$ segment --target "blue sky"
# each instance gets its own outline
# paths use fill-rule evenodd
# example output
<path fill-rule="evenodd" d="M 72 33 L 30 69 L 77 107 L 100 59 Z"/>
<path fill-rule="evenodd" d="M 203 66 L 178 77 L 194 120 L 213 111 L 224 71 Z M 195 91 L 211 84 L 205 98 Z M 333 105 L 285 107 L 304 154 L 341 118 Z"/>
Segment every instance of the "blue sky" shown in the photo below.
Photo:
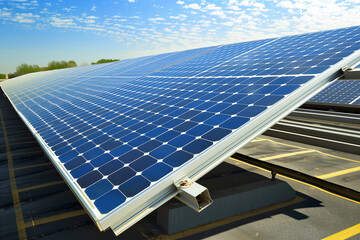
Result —
<path fill-rule="evenodd" d="M 45 67 L 50 60 L 75 60 L 78 64 L 87 63 L 103 58 L 117 58 L 122 59 L 160 53 L 214 45 L 314 31 L 360 25 L 360 0 L 283 0 L 198 0 L 101 0 L 78 1 L 62 0 L 47 1 L 37 0 L 0 0 L 0 73 L 7 73 L 15 71 L 16 66 L 22 63 L 35 64 Z"/>

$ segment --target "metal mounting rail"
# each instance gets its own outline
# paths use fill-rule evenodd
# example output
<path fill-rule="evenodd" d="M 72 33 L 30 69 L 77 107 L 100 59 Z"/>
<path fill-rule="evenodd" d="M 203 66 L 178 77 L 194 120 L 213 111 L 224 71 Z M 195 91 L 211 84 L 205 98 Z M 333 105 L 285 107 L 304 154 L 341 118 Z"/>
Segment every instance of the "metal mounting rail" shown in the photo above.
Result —
<path fill-rule="evenodd" d="M 253 165 L 273 172 L 275 172 L 279 174 L 304 182 L 322 189 L 337 195 L 359 202 L 360 202 L 360 192 L 354 190 L 346 187 L 317 178 L 301 172 L 283 167 L 267 162 L 262 161 L 248 156 L 236 153 L 231 156 L 231 158 Z"/>
<path fill-rule="evenodd" d="M 355 154 L 360 154 L 360 124 L 357 124 L 357 120 L 360 123 L 359 115 L 346 113 L 334 113 L 315 110 L 307 111 L 299 111 L 297 110 L 295 114 L 293 113 L 283 120 L 280 121 L 270 129 L 263 134 L 265 135 L 313 145 Z"/>
<path fill-rule="evenodd" d="M 360 114 L 360 105 L 358 104 L 344 104 L 334 103 L 314 102 L 305 102 L 307 103 L 303 104 L 299 110 L 302 110 L 307 109 L 305 110 L 314 109 L 321 110 L 334 111 L 350 113 L 353 113 Z"/>
<path fill-rule="evenodd" d="M 356 124 L 360 124 L 360 114 L 350 113 L 338 112 L 328 111 L 318 110 L 306 109 L 302 109 L 300 108 L 291 113 L 289 116 L 306 118 L 322 120 L 339 122 L 344 123 Z"/>
<path fill-rule="evenodd" d="M 360 69 L 356 69 L 348 68 L 350 69 L 345 69 L 344 73 L 343 80 L 356 80 L 360 79 Z"/>
<path fill-rule="evenodd" d="M 274 126 L 275 129 L 284 130 L 291 130 L 298 133 L 330 139 L 343 142 L 350 143 L 357 145 L 360 143 L 360 129 L 352 129 L 328 125 L 324 125 L 316 123 L 311 123 L 303 121 L 297 121 L 285 119 L 280 121 L 277 125 Z"/>

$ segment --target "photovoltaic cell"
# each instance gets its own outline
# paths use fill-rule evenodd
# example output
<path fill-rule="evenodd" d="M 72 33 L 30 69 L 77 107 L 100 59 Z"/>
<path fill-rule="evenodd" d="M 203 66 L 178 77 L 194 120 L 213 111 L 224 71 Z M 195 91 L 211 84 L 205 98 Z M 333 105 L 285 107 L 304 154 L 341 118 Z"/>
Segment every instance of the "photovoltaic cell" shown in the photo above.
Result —
<path fill-rule="evenodd" d="M 118 234 L 131 225 L 128 221 L 148 214 L 150 208 L 175 196 L 173 182 L 184 175 L 196 180 L 258 134 L 319 91 L 331 80 L 335 78 L 335 73 L 342 67 L 352 64 L 358 59 L 360 44 L 360 27 L 342 29 L 271 39 L 239 43 L 133 59 L 107 64 L 44 72 L 20 77 L 2 84 L 2 88 L 12 103 L 49 155 L 54 164 L 72 188 L 102 230 L 110 227 Z"/>
<path fill-rule="evenodd" d="M 345 81 L 336 81 L 312 98 L 309 100 L 312 102 L 323 102 L 327 103 L 346 104 L 360 104 L 360 81 L 356 80 L 347 80 Z"/>

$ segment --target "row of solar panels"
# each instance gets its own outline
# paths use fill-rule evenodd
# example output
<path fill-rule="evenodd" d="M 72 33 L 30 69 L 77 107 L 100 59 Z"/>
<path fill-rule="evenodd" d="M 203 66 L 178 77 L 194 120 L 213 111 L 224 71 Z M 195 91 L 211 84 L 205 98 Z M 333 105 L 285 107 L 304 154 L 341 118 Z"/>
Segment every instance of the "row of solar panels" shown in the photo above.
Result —
<path fill-rule="evenodd" d="M 339 70 L 344 67 L 352 66 L 360 60 L 360 27 L 342 29 L 204 48 L 125 60 L 108 64 L 81 67 L 31 74 L 4 82 L 1 86 L 16 110 L 38 140 L 56 167 L 101 231 L 111 227 L 117 235 L 178 193 L 174 183 L 185 178 L 198 179 L 269 127 L 320 91 L 339 76 Z"/>
<path fill-rule="evenodd" d="M 309 100 L 312 102 L 337 103 L 335 104 L 355 104 L 360 105 L 360 80 L 346 80 L 342 81 L 337 81 L 332 84 L 328 87 L 312 98 Z"/>

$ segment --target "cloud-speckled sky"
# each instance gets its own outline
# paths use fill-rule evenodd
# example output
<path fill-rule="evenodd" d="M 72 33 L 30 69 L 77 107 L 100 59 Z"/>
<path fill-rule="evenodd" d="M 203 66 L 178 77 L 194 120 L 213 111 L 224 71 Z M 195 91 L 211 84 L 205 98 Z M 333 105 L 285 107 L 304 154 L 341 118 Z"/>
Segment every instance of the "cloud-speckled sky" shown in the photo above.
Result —
<path fill-rule="evenodd" d="M 0 0 L 0 72 L 7 73 L 15 71 L 16 66 L 22 63 L 37 64 L 45 67 L 50 60 L 75 60 L 80 64 L 95 61 L 101 58 L 117 58 L 121 59 L 206 46 L 279 36 L 314 31 L 360 25 L 360 0 L 273 0 L 152 0 L 95 0 L 81 1 L 59 0 L 48 1 L 36 0 Z"/>

